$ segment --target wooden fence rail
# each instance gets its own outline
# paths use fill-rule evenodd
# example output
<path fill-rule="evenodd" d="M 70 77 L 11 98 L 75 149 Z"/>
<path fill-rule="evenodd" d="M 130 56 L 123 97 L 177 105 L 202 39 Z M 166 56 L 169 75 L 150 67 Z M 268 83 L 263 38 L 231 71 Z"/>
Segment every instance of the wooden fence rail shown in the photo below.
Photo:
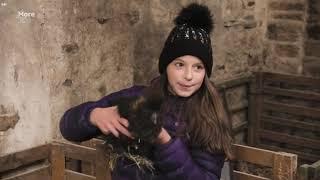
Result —
<path fill-rule="evenodd" d="M 260 165 L 266 167 L 272 167 L 272 179 L 277 180 L 291 180 L 295 179 L 296 175 L 297 161 L 297 156 L 293 154 L 281 152 L 276 152 L 257 148 L 236 144 L 234 146 L 234 151 L 236 159 L 254 164 Z M 233 171 L 233 175 L 234 179 L 239 180 L 270 180 L 270 178 L 262 177 L 253 175 L 243 172 Z"/>
<path fill-rule="evenodd" d="M 0 157 L 0 180 L 17 180 L 21 179 L 26 180 L 32 180 L 36 179 L 47 180 L 111 180 L 110 172 L 108 166 L 107 148 L 101 144 L 97 144 L 95 148 L 88 147 L 81 145 L 59 142 L 52 142 L 54 143 L 42 146 Z M 297 156 L 293 154 L 282 153 L 236 144 L 233 146 L 236 158 L 235 159 L 274 168 L 273 169 L 273 179 L 278 180 L 290 180 L 295 178 L 297 165 Z M 83 161 L 92 162 L 95 170 L 95 176 L 86 174 L 68 169 L 66 166 L 66 158 L 71 158 Z M 257 176 L 236 170 L 232 171 L 234 179 L 239 180 L 268 180 L 268 178 Z"/>
<path fill-rule="evenodd" d="M 299 154 L 299 162 L 314 162 L 320 159 L 320 139 L 319 135 L 320 129 L 320 79 L 298 76 L 260 72 L 255 74 L 255 78 L 250 87 L 249 103 L 252 107 L 249 112 L 249 145 L 274 150 L 279 150 Z M 308 132 L 310 136 L 305 136 L 303 132 Z M 310 150 L 305 153 L 305 149 Z"/>
<path fill-rule="evenodd" d="M 252 81 L 252 76 L 250 75 L 243 75 L 243 76 L 231 79 L 217 83 L 216 86 L 219 91 L 220 95 L 222 96 L 225 107 L 230 117 L 231 118 L 233 114 L 235 114 L 241 111 L 245 112 L 247 115 L 251 106 L 249 103 L 248 99 L 244 99 L 244 102 L 239 104 L 231 104 L 228 102 L 227 93 L 231 90 L 237 88 L 244 88 L 247 94 L 249 93 L 251 81 Z M 245 132 L 247 135 L 248 127 L 248 120 L 247 120 L 235 125 L 234 123 L 233 127 L 233 131 L 234 135 Z"/>

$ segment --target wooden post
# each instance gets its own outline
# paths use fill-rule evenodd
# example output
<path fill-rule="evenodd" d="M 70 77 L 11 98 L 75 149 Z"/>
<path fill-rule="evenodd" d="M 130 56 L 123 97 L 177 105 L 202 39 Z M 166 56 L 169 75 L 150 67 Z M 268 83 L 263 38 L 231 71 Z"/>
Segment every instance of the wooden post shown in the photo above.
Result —
<path fill-rule="evenodd" d="M 248 96 L 249 100 L 248 111 L 248 133 L 247 140 L 249 145 L 253 146 L 254 144 L 254 125 L 255 113 L 254 109 L 255 105 L 254 102 L 255 104 L 254 98 L 255 100 L 255 81 L 253 80 L 251 80 L 248 86 Z"/>
<path fill-rule="evenodd" d="M 275 154 L 274 153 L 273 170 L 273 179 L 276 180 L 294 180 L 296 179 L 297 165 L 297 155 L 283 152 L 279 152 Z"/>
<path fill-rule="evenodd" d="M 255 122 L 256 120 L 255 127 L 255 146 L 259 146 L 260 142 L 260 136 L 259 132 L 261 129 L 261 116 L 263 109 L 262 110 L 263 104 L 263 99 L 264 95 L 263 94 L 264 78 L 264 74 L 263 72 L 259 72 L 257 75 L 256 90 L 256 100 L 255 98 L 256 104 L 255 102 L 256 106 L 255 112 L 256 110 Z"/>
<path fill-rule="evenodd" d="M 311 177 L 311 175 L 309 175 L 310 173 L 309 171 L 310 165 L 306 164 L 304 164 L 300 166 L 299 165 L 297 179 L 300 180 L 308 180 L 309 176 Z"/>
<path fill-rule="evenodd" d="M 96 180 L 111 180 L 111 176 L 109 166 L 109 161 L 108 152 L 105 147 L 105 145 L 101 144 L 96 144 Z"/>
<path fill-rule="evenodd" d="M 263 101 L 262 96 L 263 74 L 259 72 L 255 73 L 254 72 L 254 77 L 249 86 L 249 120 L 248 137 L 248 141 L 249 145 L 253 146 L 257 146 L 258 142 L 259 142 L 258 131 L 260 127 L 260 118 L 261 104 Z"/>
<path fill-rule="evenodd" d="M 65 160 L 65 156 L 63 151 L 62 150 L 61 145 L 60 145 L 56 143 L 52 143 L 51 156 L 51 160 L 52 170 L 51 172 L 52 180 L 64 180 Z"/>

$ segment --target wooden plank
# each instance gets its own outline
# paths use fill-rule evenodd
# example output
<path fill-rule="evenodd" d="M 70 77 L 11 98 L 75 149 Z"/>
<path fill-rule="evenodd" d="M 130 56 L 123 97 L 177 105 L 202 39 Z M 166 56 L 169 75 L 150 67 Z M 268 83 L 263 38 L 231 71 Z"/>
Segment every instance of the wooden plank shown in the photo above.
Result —
<path fill-rule="evenodd" d="M 277 142 L 279 142 L 286 143 L 296 145 L 303 147 L 307 147 L 312 149 L 319 150 L 320 148 L 320 141 L 307 138 L 300 137 L 296 136 L 289 135 L 282 133 L 275 132 L 267 130 L 259 130 L 259 137 Z"/>
<path fill-rule="evenodd" d="M 70 158 L 66 157 L 65 160 L 66 164 L 65 165 L 66 169 L 68 169 L 79 172 L 82 172 L 82 168 L 81 165 L 82 161 L 81 160 L 77 160 Z"/>
<path fill-rule="evenodd" d="M 256 128 L 255 130 L 256 125 L 257 117 L 256 119 L 257 113 L 255 103 L 256 103 L 255 98 L 257 95 L 254 93 L 251 92 L 256 88 L 256 84 L 254 83 L 253 83 L 249 85 L 250 92 L 248 96 L 249 97 L 248 112 L 248 136 L 247 138 L 248 144 L 254 146 L 255 144 L 256 134 L 255 136 Z"/>
<path fill-rule="evenodd" d="M 280 148 L 281 147 L 272 146 L 264 144 L 259 144 L 258 146 L 262 148 L 267 149 L 274 151 L 288 152 L 289 153 L 297 154 L 299 159 L 307 160 L 308 161 L 313 162 L 317 159 L 320 159 L 320 156 L 318 155 L 311 154 L 298 151 L 290 149 Z"/>
<path fill-rule="evenodd" d="M 250 174 L 243 172 L 237 171 L 233 171 L 233 178 L 236 180 L 271 180 L 271 179 L 263 177 Z"/>
<path fill-rule="evenodd" d="M 8 177 L 0 177 L 1 180 L 51 180 L 50 175 L 50 171 L 51 167 L 48 163 L 48 165 L 43 166 L 39 168 L 28 170 L 29 171 L 20 172 Z"/>
<path fill-rule="evenodd" d="M 57 143 L 53 143 L 51 147 L 52 147 L 51 152 L 51 156 L 52 174 L 52 180 L 62 180 L 64 179 L 65 161 L 65 157 L 62 149 L 62 145 Z"/>
<path fill-rule="evenodd" d="M 237 134 L 241 132 L 242 132 L 248 128 L 248 123 L 249 122 L 246 121 L 242 122 L 238 124 L 234 127 L 232 128 L 233 134 Z"/>
<path fill-rule="evenodd" d="M 289 105 L 287 104 L 270 101 L 264 101 L 263 105 L 263 109 L 266 110 L 270 110 L 278 112 L 288 113 L 292 114 L 305 116 L 307 117 L 320 118 L 320 111 L 319 109 L 304 107 L 305 106 Z"/>
<path fill-rule="evenodd" d="M 316 101 L 320 101 L 320 95 L 319 93 L 303 91 L 299 90 L 296 90 L 284 89 L 276 87 L 268 87 L 268 86 L 263 88 L 263 93 L 268 94 L 275 95 L 279 95 L 283 96 L 296 98 L 300 99 Z"/>
<path fill-rule="evenodd" d="M 257 131 L 260 127 L 260 120 L 261 108 L 261 104 L 263 101 L 262 91 L 263 81 L 263 73 L 259 72 L 254 72 L 255 78 L 255 79 L 249 86 L 249 105 L 248 109 L 249 117 L 248 140 L 249 145 L 253 146 L 257 146 L 255 145 L 258 144 L 259 139 L 257 135 Z"/>
<path fill-rule="evenodd" d="M 251 75 L 242 75 L 244 76 L 236 77 L 232 79 L 227 80 L 218 82 L 216 84 L 217 89 L 219 90 L 233 88 L 238 86 L 242 86 L 247 84 L 251 82 L 253 78 L 252 77 Z"/>
<path fill-rule="evenodd" d="M 7 156 L 0 157 L 0 172 L 2 172 L 10 170 L 15 169 L 21 166 L 27 165 L 34 162 L 41 160 L 48 159 L 50 154 L 50 146 L 51 145 L 47 144 L 37 147 L 36 147 L 19 152 L 14 153 L 6 155 Z"/>
<path fill-rule="evenodd" d="M 64 152 L 65 156 L 73 159 L 86 161 L 91 162 L 95 162 L 96 152 L 97 151 L 93 148 L 87 147 L 80 145 L 68 143 L 60 143 L 61 145 L 62 151 Z"/>
<path fill-rule="evenodd" d="M 296 178 L 297 166 L 297 155 L 283 152 L 279 152 L 274 155 L 273 175 L 273 179 L 276 180 L 292 180 Z"/>
<path fill-rule="evenodd" d="M 87 147 L 96 149 L 96 145 L 99 144 L 105 143 L 104 142 L 104 140 L 97 138 L 93 138 L 87 141 L 82 142 L 81 145 Z"/>
<path fill-rule="evenodd" d="M 248 107 L 248 101 L 244 101 L 243 103 L 239 103 L 230 107 L 230 111 L 232 114 L 237 113 L 237 112 L 246 110 Z"/>
<path fill-rule="evenodd" d="M 96 179 L 99 180 L 111 180 L 111 175 L 108 162 L 109 162 L 109 157 L 107 156 L 109 153 L 105 146 L 102 144 L 97 144 L 96 163 Z"/>
<path fill-rule="evenodd" d="M 237 160 L 241 160 L 252 163 L 269 167 L 272 167 L 273 165 L 273 156 L 275 152 L 258 148 L 243 145 L 237 144 L 235 144 L 233 145 L 235 157 Z"/>
<path fill-rule="evenodd" d="M 302 164 L 304 165 L 299 166 L 297 172 L 298 170 L 297 175 L 297 180 L 306 180 L 311 179 L 308 177 L 312 177 L 313 173 L 309 170 L 311 169 L 310 166 L 311 165 L 306 164 Z"/>
<path fill-rule="evenodd" d="M 315 123 L 310 123 L 301 121 L 282 118 L 272 116 L 262 115 L 261 120 L 264 122 L 270 123 L 283 126 L 291 127 L 299 129 L 302 129 L 310 131 L 320 132 L 320 125 Z"/>
<path fill-rule="evenodd" d="M 289 84 L 300 85 L 304 85 L 318 89 L 320 88 L 320 79 L 309 77 L 298 76 L 292 75 L 278 74 L 266 72 L 263 73 L 264 77 L 264 80 L 270 82 L 283 82 Z"/>
<path fill-rule="evenodd" d="M 96 177 L 89 175 L 88 175 L 81 173 L 70 170 L 65 170 L 65 174 L 66 180 L 96 180 Z"/>
<path fill-rule="evenodd" d="M 252 120 L 257 122 L 255 122 L 254 132 L 255 130 L 254 136 L 255 140 L 255 144 L 259 144 L 260 142 L 260 140 L 257 135 L 258 132 L 256 131 L 259 130 L 261 127 L 261 121 L 260 119 L 262 112 L 264 97 L 262 93 L 262 91 L 264 80 L 264 75 L 263 73 L 259 73 L 257 74 L 256 85 L 257 83 L 256 89 L 255 106 L 256 115 L 255 119 Z"/>
<path fill-rule="evenodd" d="M 95 170 L 96 170 L 95 164 L 89 162 L 83 161 L 81 161 L 81 171 L 79 171 L 79 172 L 89 175 L 95 176 L 96 174 Z"/>

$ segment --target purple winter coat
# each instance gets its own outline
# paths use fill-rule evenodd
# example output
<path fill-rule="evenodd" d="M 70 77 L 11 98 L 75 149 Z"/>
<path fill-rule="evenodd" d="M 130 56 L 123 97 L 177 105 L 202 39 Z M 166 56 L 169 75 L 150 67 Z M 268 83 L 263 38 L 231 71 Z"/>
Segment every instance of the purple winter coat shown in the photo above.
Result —
<path fill-rule="evenodd" d="M 153 160 L 156 172 L 152 175 L 148 173 L 144 173 L 139 170 L 137 166 L 127 166 L 133 163 L 126 160 L 118 161 L 117 165 L 112 173 L 112 179 L 115 180 L 171 180 L 218 180 L 224 163 L 225 155 L 220 153 L 212 154 L 201 149 L 189 146 L 187 138 L 175 135 L 178 129 L 185 127 L 185 123 L 180 121 L 179 120 L 179 113 L 183 113 L 183 108 L 181 108 L 186 98 L 183 98 L 175 96 L 168 96 L 165 100 L 166 106 L 168 109 L 163 116 L 164 118 L 164 127 L 173 138 L 167 144 L 154 146 Z M 89 115 L 92 110 L 97 107 L 109 107 L 112 101 L 120 97 L 130 97 L 140 95 L 145 87 L 141 86 L 133 86 L 133 87 L 116 92 L 104 97 L 96 102 L 87 102 L 74 107 L 66 111 L 60 122 L 60 130 L 64 138 L 70 141 L 79 141 L 77 142 L 88 140 L 101 134 L 100 130 L 89 122 Z"/>

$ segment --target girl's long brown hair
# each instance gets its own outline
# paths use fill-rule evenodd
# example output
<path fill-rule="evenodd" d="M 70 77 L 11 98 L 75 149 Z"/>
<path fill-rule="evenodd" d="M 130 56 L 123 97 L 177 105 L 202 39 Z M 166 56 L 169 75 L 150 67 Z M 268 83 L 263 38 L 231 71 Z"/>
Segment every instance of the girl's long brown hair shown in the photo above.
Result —
<path fill-rule="evenodd" d="M 208 151 L 213 153 L 217 152 L 221 152 L 225 154 L 228 159 L 233 159 L 232 148 L 232 132 L 231 123 L 229 118 L 224 107 L 222 99 L 219 95 L 217 90 L 206 75 L 201 88 L 190 97 L 189 96 L 185 109 L 186 114 L 184 118 L 186 119 L 188 125 L 186 131 L 189 134 L 191 145 L 203 148 Z M 160 91 L 160 96 L 165 96 L 168 92 L 168 83 L 166 73 L 163 73 L 160 77 L 160 81 L 157 83 L 151 83 L 154 85 L 151 86 L 154 91 Z"/>
<path fill-rule="evenodd" d="M 211 152 L 224 152 L 228 159 L 233 159 L 232 150 L 232 129 L 230 120 L 226 112 L 222 99 L 214 85 L 206 75 L 202 86 L 189 100 L 186 108 L 188 124 L 187 133 L 189 131 L 192 145 L 200 146 Z"/>

